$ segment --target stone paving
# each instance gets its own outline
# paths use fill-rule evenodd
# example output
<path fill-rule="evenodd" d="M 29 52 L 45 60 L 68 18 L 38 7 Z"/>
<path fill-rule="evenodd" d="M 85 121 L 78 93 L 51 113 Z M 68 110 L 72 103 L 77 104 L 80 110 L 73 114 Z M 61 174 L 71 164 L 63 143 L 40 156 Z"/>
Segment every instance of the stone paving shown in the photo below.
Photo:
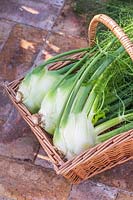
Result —
<path fill-rule="evenodd" d="M 20 116 L 8 98 L 2 86 L 3 81 L 10 81 L 15 79 L 26 73 L 31 68 L 38 64 L 43 60 L 48 58 L 58 53 L 73 49 L 87 46 L 87 29 L 82 18 L 81 18 L 74 13 L 70 5 L 70 0 L 65 1 L 61 0 L 27 0 L 29 1 L 23 0 L 0 0 L 0 200 L 84 200 L 133 200 L 133 162 L 131 161 L 100 174 L 78 185 L 71 186 L 63 177 L 55 175 L 52 164 L 44 160 L 45 152 L 40 146 L 38 142 L 28 126 Z"/>

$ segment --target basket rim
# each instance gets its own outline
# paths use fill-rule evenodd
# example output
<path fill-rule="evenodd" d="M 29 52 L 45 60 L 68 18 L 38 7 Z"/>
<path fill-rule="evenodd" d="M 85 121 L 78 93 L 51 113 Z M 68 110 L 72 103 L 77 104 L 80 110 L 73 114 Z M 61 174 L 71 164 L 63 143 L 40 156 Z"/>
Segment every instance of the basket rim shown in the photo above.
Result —
<path fill-rule="evenodd" d="M 50 148 L 52 152 L 48 152 L 48 151 L 46 148 L 45 150 L 49 157 L 51 162 L 54 166 L 55 170 L 58 174 L 64 173 L 65 172 L 66 174 L 70 165 L 72 169 L 79 165 L 79 162 L 82 158 L 82 162 L 85 161 L 87 160 L 85 159 L 90 159 L 94 156 L 95 156 L 108 149 L 116 145 L 116 142 L 118 145 L 122 142 L 133 138 L 133 129 L 130 130 L 122 133 L 115 136 L 114 136 L 106 141 L 99 144 L 87 150 L 71 159 L 66 161 L 63 160 L 60 155 L 54 148 L 53 144 L 52 143 Z M 20 79 L 17 79 L 9 83 L 6 83 L 5 86 L 6 91 L 12 101 L 24 120 L 26 121 L 26 120 L 23 116 L 22 111 L 21 113 L 20 109 L 24 108 L 24 110 L 26 113 L 26 118 L 31 120 L 31 115 L 27 108 L 25 107 L 23 103 L 19 103 L 15 101 L 16 88 L 17 88 L 20 82 L 23 78 L 22 76 Z M 41 137 L 39 140 L 39 136 L 36 135 L 32 128 L 35 126 L 40 129 L 41 129 L 43 135 L 45 135 L 47 134 L 40 126 L 36 125 L 32 126 L 34 125 L 30 124 L 30 129 L 31 127 L 32 131 L 36 136 L 40 144 L 42 145 L 40 139 L 41 141 Z M 54 157 L 55 151 L 58 156 L 54 158 L 57 161 L 55 163 L 52 158 L 53 157 Z M 50 153 L 52 153 L 53 154 L 51 158 Z M 132 156 L 131 159 L 133 158 Z M 43 141 L 44 143 L 44 140 Z"/>

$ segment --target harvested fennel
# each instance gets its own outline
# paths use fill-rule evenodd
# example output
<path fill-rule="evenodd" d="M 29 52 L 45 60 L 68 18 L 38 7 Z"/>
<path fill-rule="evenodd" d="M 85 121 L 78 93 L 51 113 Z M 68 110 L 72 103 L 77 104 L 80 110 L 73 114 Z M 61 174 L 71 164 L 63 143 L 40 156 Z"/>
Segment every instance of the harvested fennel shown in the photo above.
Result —
<path fill-rule="evenodd" d="M 17 94 L 16 99 L 24 104 L 33 115 L 33 121 L 40 126 L 46 131 L 53 136 L 53 144 L 68 160 L 99 143 L 103 142 L 116 135 L 125 131 L 127 131 L 133 128 L 133 64 L 129 56 L 125 51 L 125 49 L 121 46 L 116 38 L 107 33 L 108 38 L 99 43 L 98 39 L 96 46 L 90 49 L 88 48 L 76 50 L 57 55 L 32 71 L 26 76 L 20 85 Z M 49 71 L 48 68 L 49 64 L 59 62 L 57 61 L 70 60 L 66 56 L 78 53 L 83 52 L 83 57 L 72 60 L 72 63 L 67 64 L 61 69 Z M 133 39 L 133 24 L 131 23 L 125 28 L 125 32 Z"/>

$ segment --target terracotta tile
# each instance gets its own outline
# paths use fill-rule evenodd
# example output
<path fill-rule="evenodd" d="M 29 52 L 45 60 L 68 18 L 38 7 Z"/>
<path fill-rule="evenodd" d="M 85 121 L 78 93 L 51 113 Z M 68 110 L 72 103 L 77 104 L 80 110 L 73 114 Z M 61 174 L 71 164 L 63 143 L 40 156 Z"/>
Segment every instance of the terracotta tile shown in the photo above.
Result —
<path fill-rule="evenodd" d="M 67 200 L 71 187 L 68 183 L 63 177 L 57 176 L 54 172 L 49 169 L 43 169 L 37 166 L 34 166 L 30 164 L 26 164 L 22 162 L 17 162 L 10 159 L 6 159 L 2 157 L 0 157 L 0 172 L 1 170 L 0 177 L 0 196 L 5 196 L 8 198 L 23 200 Z"/>
<path fill-rule="evenodd" d="M 88 44 L 87 40 L 79 37 L 71 36 L 70 35 L 68 36 L 63 34 L 55 33 L 51 33 L 48 38 L 47 38 L 45 47 L 41 50 L 35 62 L 36 66 L 37 65 L 43 62 L 44 60 L 49 58 L 56 54 L 71 50 L 81 48 L 87 47 L 88 45 Z"/>
<path fill-rule="evenodd" d="M 70 35 L 77 36 L 85 38 L 86 37 L 87 39 L 87 30 L 88 28 L 86 20 L 86 15 L 83 15 L 81 16 L 74 12 L 74 8 L 73 10 L 72 6 L 74 3 L 75 2 L 71 0 L 67 0 L 63 9 L 62 10 L 60 15 L 56 21 L 53 28 L 54 31 L 60 33 L 65 33 L 66 35 Z"/>
<path fill-rule="evenodd" d="M 51 3 L 50 5 L 49 1 L 39 1 L 39 2 L 28 0 L 29 1 L 23 0 L 13 0 L 7 1 L 9 0 L 3 0 L 5 1 L 0 1 L 0 18 L 10 19 L 11 20 L 16 22 L 31 25 L 40 28 L 44 29 L 48 29 L 50 30 L 54 23 L 56 18 L 60 11 L 60 6 L 56 6 L 56 2 L 55 0 L 55 5 Z"/>
<path fill-rule="evenodd" d="M 13 140 L 12 142 L 4 143 L 0 143 L 0 155 L 6 156 L 8 157 L 17 159 L 29 162 L 32 162 L 34 159 L 38 150 L 39 145 L 35 137 L 30 133 L 26 136 L 22 136 L 18 138 Z"/>
<path fill-rule="evenodd" d="M 32 65 L 40 49 L 44 42 L 48 32 L 39 30 L 38 29 L 23 25 L 15 25 L 13 29 L 10 34 L 10 35 L 3 48 L 0 54 L 0 75 L 1 79 L 6 80 L 13 80 L 20 76 L 22 76 Z"/>
<path fill-rule="evenodd" d="M 0 196 L 0 200 L 16 200 L 16 199 L 4 197 L 5 196 Z"/>
<path fill-rule="evenodd" d="M 116 200 L 132 200 L 133 198 L 133 192 L 130 193 L 125 191 L 119 191 L 117 196 Z"/>
<path fill-rule="evenodd" d="M 2 19 L 0 21 L 0 52 L 3 47 L 11 31 L 14 24 L 13 22 Z"/>
<path fill-rule="evenodd" d="M 115 200 L 117 195 L 117 190 L 106 186 L 101 184 L 96 184 L 90 181 L 86 181 L 78 185 L 74 185 L 72 188 L 72 190 L 70 194 L 69 200 Z"/>
<path fill-rule="evenodd" d="M 38 151 L 39 145 L 39 144 L 29 127 L 26 123 L 21 117 L 18 112 L 11 103 L 5 92 L 1 86 L 0 89 L 0 155 L 2 155 L 28 161 L 33 161 Z"/>
<path fill-rule="evenodd" d="M 51 4 L 58 7 L 59 8 L 63 6 L 65 0 L 38 0 L 39 3 L 42 2 L 40 3 Z M 34 1 L 36 2 L 36 0 L 31 0 Z"/>
<path fill-rule="evenodd" d="M 86 39 L 85 39 L 78 37 L 70 36 L 69 34 L 69 36 L 61 34 L 56 33 L 52 33 L 46 41 L 47 47 L 48 50 L 52 52 L 57 54 L 58 53 L 64 52 L 67 51 L 74 49 L 80 48 L 87 47 L 88 43 L 87 43 Z"/>

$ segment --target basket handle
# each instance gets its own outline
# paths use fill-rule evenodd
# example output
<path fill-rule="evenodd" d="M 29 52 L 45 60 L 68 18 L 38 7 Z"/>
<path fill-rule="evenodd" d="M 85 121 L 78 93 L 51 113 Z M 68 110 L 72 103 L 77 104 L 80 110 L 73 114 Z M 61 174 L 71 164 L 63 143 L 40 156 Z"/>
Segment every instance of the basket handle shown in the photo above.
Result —
<path fill-rule="evenodd" d="M 88 30 L 89 40 L 89 45 L 90 47 L 94 45 L 95 43 L 96 29 L 99 23 L 100 22 L 110 29 L 119 40 L 133 61 L 133 44 L 128 37 L 124 32 L 114 20 L 108 16 L 104 14 L 100 14 L 95 16 L 94 16 L 90 23 Z"/>

